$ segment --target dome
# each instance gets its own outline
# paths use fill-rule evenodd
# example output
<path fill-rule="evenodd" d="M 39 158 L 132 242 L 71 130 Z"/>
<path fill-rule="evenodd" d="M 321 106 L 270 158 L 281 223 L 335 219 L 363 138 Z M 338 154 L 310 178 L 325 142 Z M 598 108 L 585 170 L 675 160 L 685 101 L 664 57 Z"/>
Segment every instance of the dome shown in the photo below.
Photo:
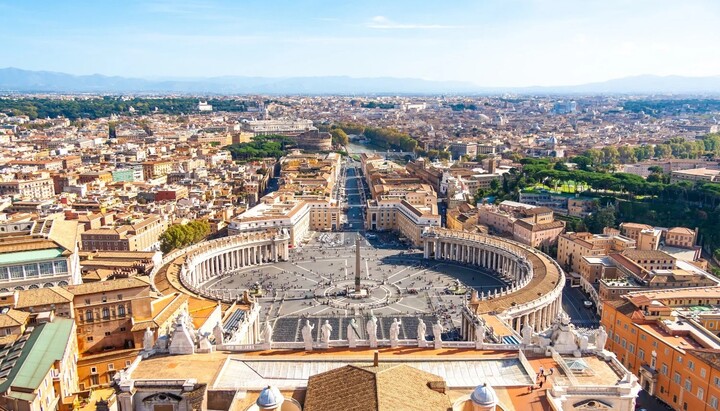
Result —
<path fill-rule="evenodd" d="M 478 405 L 485 406 L 493 406 L 497 404 L 497 397 L 494 389 L 485 382 L 474 390 L 470 397 L 473 403 Z"/>
<path fill-rule="evenodd" d="M 277 387 L 269 386 L 262 390 L 256 402 L 257 406 L 262 409 L 272 409 L 280 407 L 284 401 L 284 398 Z"/>

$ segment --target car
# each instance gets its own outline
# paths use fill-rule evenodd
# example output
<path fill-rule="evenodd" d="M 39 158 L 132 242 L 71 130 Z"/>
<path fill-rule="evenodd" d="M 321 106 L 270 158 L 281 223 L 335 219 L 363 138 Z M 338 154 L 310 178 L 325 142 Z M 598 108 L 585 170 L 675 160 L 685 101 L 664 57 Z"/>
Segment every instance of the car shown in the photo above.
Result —
<path fill-rule="evenodd" d="M 584 300 L 583 303 L 584 307 L 587 308 L 592 308 L 593 304 L 593 302 L 589 300 Z"/>

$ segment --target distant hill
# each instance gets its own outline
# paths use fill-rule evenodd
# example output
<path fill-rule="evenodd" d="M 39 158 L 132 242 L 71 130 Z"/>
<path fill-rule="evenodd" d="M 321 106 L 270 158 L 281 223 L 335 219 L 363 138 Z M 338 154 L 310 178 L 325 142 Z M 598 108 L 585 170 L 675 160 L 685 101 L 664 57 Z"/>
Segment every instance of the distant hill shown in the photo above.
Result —
<path fill-rule="evenodd" d="M 409 78 L 356 78 L 341 76 L 274 78 L 233 76 L 164 80 L 155 80 L 98 75 L 83 75 L 79 76 L 55 72 L 25 70 L 14 68 L 0 69 L 0 92 L 40 93 L 45 92 L 68 93 L 167 93 L 190 94 L 350 94 L 499 94 L 506 93 L 529 94 L 720 94 L 720 77 L 695 77 L 643 75 L 581 85 L 549 87 L 518 87 L 514 88 L 484 87 L 468 82 L 431 81 Z"/>

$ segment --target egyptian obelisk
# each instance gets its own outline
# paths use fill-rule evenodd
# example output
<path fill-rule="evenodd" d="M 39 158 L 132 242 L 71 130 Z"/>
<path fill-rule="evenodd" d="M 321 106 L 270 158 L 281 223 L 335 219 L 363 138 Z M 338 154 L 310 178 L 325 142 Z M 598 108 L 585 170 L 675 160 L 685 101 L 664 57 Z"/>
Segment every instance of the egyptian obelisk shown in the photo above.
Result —
<path fill-rule="evenodd" d="M 360 273 L 361 275 L 361 261 L 360 254 L 361 242 L 361 238 L 359 234 L 356 238 L 356 250 L 355 273 L 355 293 L 361 293 Z"/>

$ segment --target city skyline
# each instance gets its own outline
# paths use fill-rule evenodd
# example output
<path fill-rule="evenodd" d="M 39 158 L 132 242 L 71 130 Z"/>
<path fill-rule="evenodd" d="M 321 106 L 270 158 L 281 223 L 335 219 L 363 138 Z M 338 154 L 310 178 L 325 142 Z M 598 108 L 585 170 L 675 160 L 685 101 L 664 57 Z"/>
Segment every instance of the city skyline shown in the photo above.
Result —
<path fill-rule="evenodd" d="M 300 77 L 330 76 L 415 78 L 438 81 L 463 81 L 486 87 L 565 86 L 639 75 L 713 76 L 720 74 L 720 57 L 709 52 L 720 39 L 720 34 L 712 29 L 712 19 L 720 10 L 720 5 L 701 0 L 680 3 L 640 1 L 582 2 L 532 0 L 528 1 L 463 1 L 448 5 L 368 2 L 342 5 L 321 1 L 306 3 L 279 2 L 269 5 L 258 2 L 235 5 L 228 2 L 165 1 L 131 2 L 122 5 L 70 3 L 44 5 L 0 3 L 0 38 L 6 46 L 0 66 L 81 74 L 99 74 L 156 79 L 228 76 Z"/>

